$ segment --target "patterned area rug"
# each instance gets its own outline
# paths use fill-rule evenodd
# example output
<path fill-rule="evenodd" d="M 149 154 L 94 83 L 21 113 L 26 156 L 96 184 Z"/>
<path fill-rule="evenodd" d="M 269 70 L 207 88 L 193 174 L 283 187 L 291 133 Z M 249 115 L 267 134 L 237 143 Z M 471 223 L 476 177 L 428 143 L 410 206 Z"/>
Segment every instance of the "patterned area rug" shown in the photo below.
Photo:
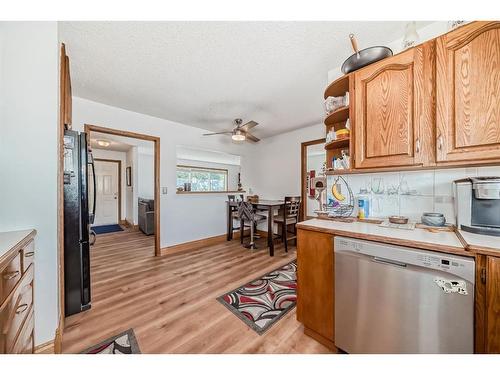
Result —
<path fill-rule="evenodd" d="M 99 344 L 91 347 L 82 352 L 82 354 L 139 354 L 141 353 L 136 339 L 132 328 L 115 336 L 105 340 Z"/>
<path fill-rule="evenodd" d="M 296 290 L 297 286 L 296 271 L 297 270 L 296 259 L 290 263 L 236 289 L 216 299 L 223 304 L 239 318 L 259 334 L 262 334 L 285 315 L 289 311 L 295 307 L 296 303 Z"/>

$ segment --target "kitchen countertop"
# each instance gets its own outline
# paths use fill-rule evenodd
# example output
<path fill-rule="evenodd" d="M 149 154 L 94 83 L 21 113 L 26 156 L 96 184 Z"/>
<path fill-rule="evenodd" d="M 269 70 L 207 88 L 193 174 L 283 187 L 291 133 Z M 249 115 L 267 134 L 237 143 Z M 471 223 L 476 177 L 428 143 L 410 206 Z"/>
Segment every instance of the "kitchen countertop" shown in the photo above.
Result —
<path fill-rule="evenodd" d="M 500 237 L 490 236 L 467 232 L 468 231 L 458 230 L 459 234 L 463 239 L 467 245 L 468 249 L 477 253 L 489 255 L 500 256 Z"/>
<path fill-rule="evenodd" d="M 428 250 L 438 251 L 466 256 L 474 256 L 475 252 L 466 249 L 460 240 L 454 232 L 431 232 L 424 229 L 417 228 L 413 230 L 386 228 L 381 227 L 376 224 L 361 222 L 343 222 L 319 219 L 311 219 L 297 224 L 297 228 L 333 234 L 348 237 L 383 242 L 402 246 L 406 246 Z"/>
<path fill-rule="evenodd" d="M 25 230 L 5 232 L 0 232 L 0 262 L 4 256 L 12 249 L 18 245 L 29 236 L 37 232 L 33 229 L 28 229 L 30 230 Z"/>

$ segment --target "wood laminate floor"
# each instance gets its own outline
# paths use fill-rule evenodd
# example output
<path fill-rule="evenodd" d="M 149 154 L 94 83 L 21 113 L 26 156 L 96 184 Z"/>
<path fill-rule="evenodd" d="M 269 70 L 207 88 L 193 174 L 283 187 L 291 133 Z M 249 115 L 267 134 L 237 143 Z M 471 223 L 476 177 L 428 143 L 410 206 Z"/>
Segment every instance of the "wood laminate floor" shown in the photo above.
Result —
<path fill-rule="evenodd" d="M 302 326 L 296 321 L 295 308 L 260 337 L 215 299 L 219 296 L 296 258 L 295 247 L 290 248 L 287 254 L 281 244 L 276 244 L 274 257 L 270 257 L 263 241 L 260 250 L 251 251 L 240 246 L 239 239 L 204 248 L 160 257 L 154 257 L 154 239 L 134 230 L 97 236 L 96 246 L 91 249 L 92 305 L 90 310 L 67 318 L 63 338 L 63 353 L 77 353 L 129 328 L 133 328 L 142 353 L 330 353 L 329 349 L 305 335 Z"/>

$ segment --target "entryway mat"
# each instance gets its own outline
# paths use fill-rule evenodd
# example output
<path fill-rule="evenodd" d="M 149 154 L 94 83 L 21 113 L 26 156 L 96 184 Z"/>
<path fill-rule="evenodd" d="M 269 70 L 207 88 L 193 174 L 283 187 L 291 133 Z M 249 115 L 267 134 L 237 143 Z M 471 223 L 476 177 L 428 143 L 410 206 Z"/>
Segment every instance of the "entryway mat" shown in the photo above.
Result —
<path fill-rule="evenodd" d="M 123 229 L 120 225 L 116 224 L 112 224 L 114 225 L 109 225 L 93 226 L 91 229 L 97 234 L 102 234 L 116 232 L 123 231 Z"/>

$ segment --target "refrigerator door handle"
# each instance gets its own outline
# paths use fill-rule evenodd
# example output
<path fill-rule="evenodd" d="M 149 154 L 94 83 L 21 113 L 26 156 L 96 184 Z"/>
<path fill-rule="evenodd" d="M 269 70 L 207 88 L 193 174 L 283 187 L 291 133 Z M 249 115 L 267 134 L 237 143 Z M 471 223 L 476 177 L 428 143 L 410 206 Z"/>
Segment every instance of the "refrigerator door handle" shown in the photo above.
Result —
<path fill-rule="evenodd" d="M 94 196 L 93 203 L 93 209 L 92 213 L 95 218 L 96 208 L 96 200 L 97 202 L 96 195 L 96 178 L 95 169 L 94 160 L 92 160 L 92 164 L 93 182 L 93 198 Z"/>

